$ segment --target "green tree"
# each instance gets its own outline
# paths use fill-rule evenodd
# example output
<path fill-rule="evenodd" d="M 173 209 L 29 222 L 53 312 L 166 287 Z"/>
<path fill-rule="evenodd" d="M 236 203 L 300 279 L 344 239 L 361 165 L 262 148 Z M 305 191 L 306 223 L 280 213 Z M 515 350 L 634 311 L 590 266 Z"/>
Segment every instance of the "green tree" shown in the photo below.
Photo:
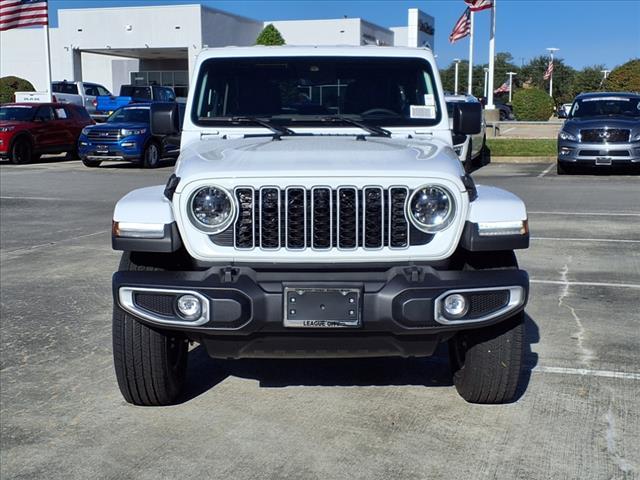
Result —
<path fill-rule="evenodd" d="M 14 95 L 16 91 L 35 91 L 35 89 L 29 81 L 15 76 L 0 77 L 0 104 L 13 102 L 15 100 Z"/>
<path fill-rule="evenodd" d="M 606 90 L 613 91 L 632 91 L 636 92 L 640 91 L 640 59 L 635 59 L 615 68 L 610 74 L 604 84 Z"/>
<path fill-rule="evenodd" d="M 586 67 L 581 70 L 576 72 L 572 87 L 572 91 L 574 96 L 580 93 L 602 90 L 603 86 L 603 75 L 602 70 L 604 70 L 604 65 L 595 65 L 593 66 Z"/>
<path fill-rule="evenodd" d="M 573 85 L 576 72 L 573 68 L 564 64 L 564 60 L 560 58 L 554 58 L 553 85 L 553 98 L 557 104 L 569 102 L 573 100 Z M 548 91 L 549 87 L 549 80 L 544 80 L 543 76 L 547 68 L 549 61 L 549 57 L 542 55 L 534 58 L 520 69 L 521 73 L 519 80 L 525 87 L 534 87 L 539 89 Z"/>
<path fill-rule="evenodd" d="M 276 45 L 284 45 L 285 41 L 281 34 L 276 27 L 270 24 L 265 26 L 258 36 L 256 40 L 256 45 L 264 45 L 269 46 Z"/>
<path fill-rule="evenodd" d="M 552 116 L 554 109 L 554 100 L 543 90 L 535 88 L 528 88 L 516 91 L 513 95 L 513 106 L 515 115 L 518 120 L 529 121 L 546 121 Z"/>

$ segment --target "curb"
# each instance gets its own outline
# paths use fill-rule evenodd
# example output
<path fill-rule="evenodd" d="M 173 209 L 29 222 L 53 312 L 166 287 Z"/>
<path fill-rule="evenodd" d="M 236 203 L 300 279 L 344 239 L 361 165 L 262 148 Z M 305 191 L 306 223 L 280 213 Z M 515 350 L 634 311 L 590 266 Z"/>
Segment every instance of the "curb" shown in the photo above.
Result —
<path fill-rule="evenodd" d="M 521 163 L 519 164 L 528 163 L 554 163 L 558 160 L 556 156 L 491 156 L 491 163 Z"/>

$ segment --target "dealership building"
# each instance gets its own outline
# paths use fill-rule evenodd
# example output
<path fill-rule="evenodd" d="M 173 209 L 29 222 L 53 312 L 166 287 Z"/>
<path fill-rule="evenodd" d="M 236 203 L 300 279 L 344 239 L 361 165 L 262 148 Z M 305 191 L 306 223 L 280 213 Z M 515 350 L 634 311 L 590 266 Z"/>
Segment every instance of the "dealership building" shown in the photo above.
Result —
<path fill-rule="evenodd" d="M 407 10 L 407 25 L 389 28 L 377 25 L 360 18 L 348 18 L 317 20 L 278 20 L 266 21 L 247 18 L 197 4 L 184 5 L 102 8 L 58 9 L 58 27 L 49 29 L 52 80 L 81 80 L 100 83 L 116 94 L 122 84 L 154 84 L 174 87 L 178 96 L 186 96 L 196 57 L 202 49 L 227 46 L 253 46 L 260 31 L 268 24 L 273 24 L 281 33 L 288 45 L 348 45 L 433 46 L 434 34 L 434 18 L 417 9 Z M 42 28 L 22 28 L 0 32 L 0 77 L 14 75 L 29 80 L 38 91 L 46 90 L 44 35 Z"/>

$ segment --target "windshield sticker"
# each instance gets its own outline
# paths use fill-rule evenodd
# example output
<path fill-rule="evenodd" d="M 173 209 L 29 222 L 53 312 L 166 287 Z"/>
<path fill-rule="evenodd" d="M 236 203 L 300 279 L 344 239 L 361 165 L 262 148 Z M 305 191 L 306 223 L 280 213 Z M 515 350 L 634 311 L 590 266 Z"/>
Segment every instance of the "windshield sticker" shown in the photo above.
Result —
<path fill-rule="evenodd" d="M 410 105 L 410 118 L 423 119 L 434 119 L 436 116 L 436 111 L 434 106 Z"/>
<path fill-rule="evenodd" d="M 595 97 L 593 98 L 588 98 L 582 99 L 582 102 L 606 101 L 625 101 L 627 102 L 632 100 L 630 98 L 620 97 Z"/>
<path fill-rule="evenodd" d="M 435 106 L 435 98 L 433 94 L 424 94 L 424 105 L 427 106 Z"/>

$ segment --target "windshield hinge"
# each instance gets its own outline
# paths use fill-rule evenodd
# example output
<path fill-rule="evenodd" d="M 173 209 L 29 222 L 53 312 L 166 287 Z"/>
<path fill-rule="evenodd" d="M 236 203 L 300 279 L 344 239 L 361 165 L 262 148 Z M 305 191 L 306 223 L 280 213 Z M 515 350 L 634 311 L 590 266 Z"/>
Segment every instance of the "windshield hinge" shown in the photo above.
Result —
<path fill-rule="evenodd" d="M 420 137 L 425 138 L 423 137 L 432 138 L 433 136 L 433 132 L 431 131 L 427 131 L 424 130 L 420 131 L 414 131 L 413 134 L 414 137 Z"/>

